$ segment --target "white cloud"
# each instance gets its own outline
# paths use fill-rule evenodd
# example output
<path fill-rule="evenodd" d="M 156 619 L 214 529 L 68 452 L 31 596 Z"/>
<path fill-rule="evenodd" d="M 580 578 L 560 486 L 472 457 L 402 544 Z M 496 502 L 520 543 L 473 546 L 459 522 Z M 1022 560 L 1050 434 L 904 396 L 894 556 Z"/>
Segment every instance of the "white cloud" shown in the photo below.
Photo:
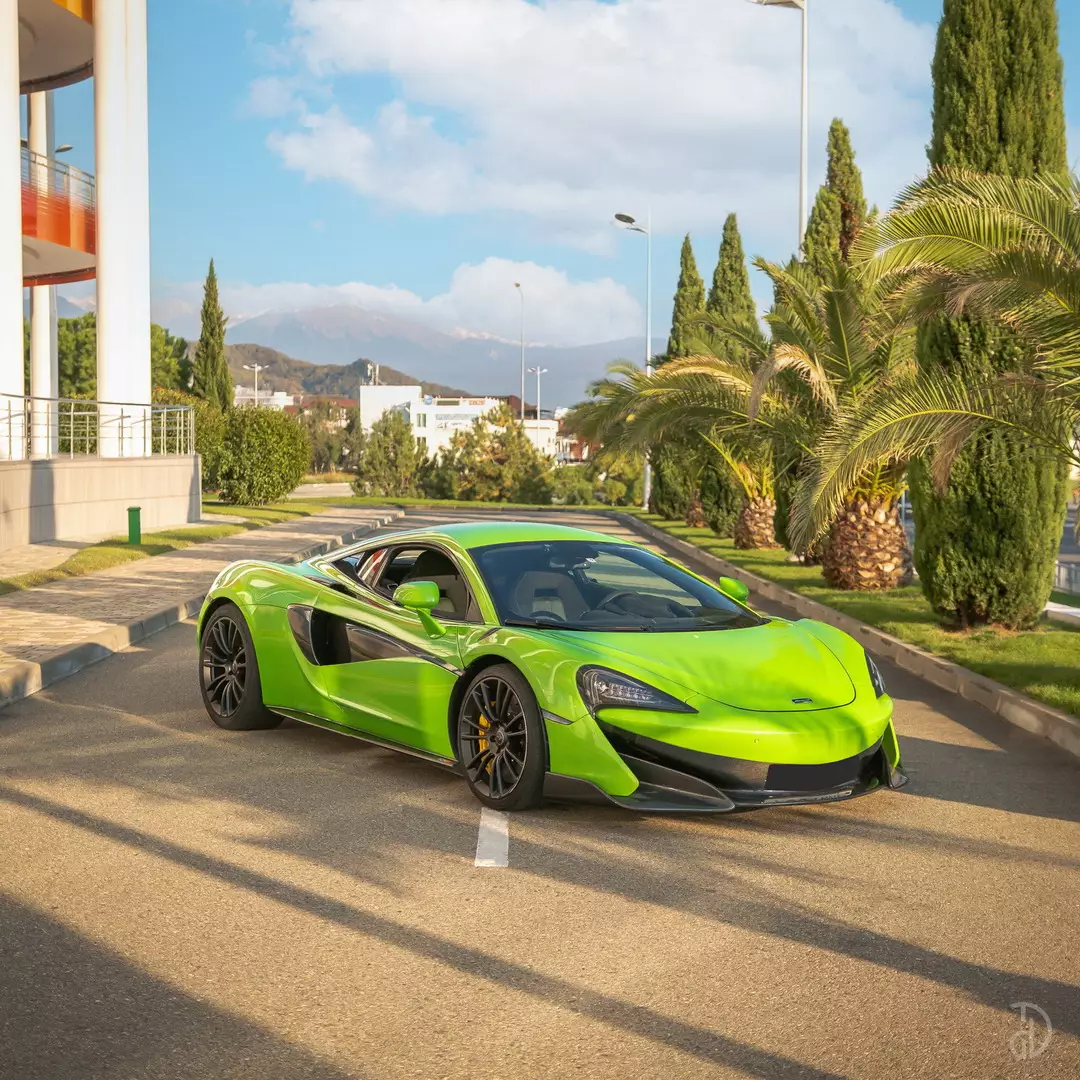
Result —
<path fill-rule="evenodd" d="M 336 104 L 320 106 L 285 83 L 258 83 L 252 97 L 282 119 L 268 142 L 286 164 L 311 179 L 335 180 L 392 207 L 429 213 L 504 212 L 534 221 L 545 233 L 595 248 L 611 242 L 610 215 L 618 208 L 638 212 L 650 200 L 659 232 L 714 227 L 734 208 L 757 236 L 774 237 L 793 233 L 798 127 L 799 19 L 793 10 L 756 8 L 740 0 L 548 0 L 543 4 L 509 0 L 292 0 L 288 52 L 298 57 L 296 74 L 337 89 Z M 907 20 L 891 0 L 833 0 L 815 8 L 811 37 L 813 150 L 821 156 L 828 120 L 839 114 L 849 123 L 871 197 L 884 204 L 924 163 L 932 29 Z M 344 103 L 349 78 L 388 75 L 399 91 L 372 116 L 353 116 Z"/>
<path fill-rule="evenodd" d="M 373 315 L 399 319 L 445 333 L 487 335 L 517 341 L 520 331 L 521 300 L 512 282 L 521 282 L 525 297 L 525 331 L 529 342 L 557 345 L 577 345 L 618 339 L 641 333 L 643 317 L 640 306 L 624 286 L 608 278 L 591 281 L 572 281 L 561 269 L 491 257 L 478 264 L 464 264 L 455 271 L 445 292 L 426 299 L 407 289 L 354 282 L 337 285 L 282 283 L 259 285 L 220 283 L 222 305 L 232 325 L 267 312 L 282 313 L 316 308 L 357 307 Z M 154 318 L 179 334 L 197 333 L 202 284 L 197 282 L 155 286 Z"/>

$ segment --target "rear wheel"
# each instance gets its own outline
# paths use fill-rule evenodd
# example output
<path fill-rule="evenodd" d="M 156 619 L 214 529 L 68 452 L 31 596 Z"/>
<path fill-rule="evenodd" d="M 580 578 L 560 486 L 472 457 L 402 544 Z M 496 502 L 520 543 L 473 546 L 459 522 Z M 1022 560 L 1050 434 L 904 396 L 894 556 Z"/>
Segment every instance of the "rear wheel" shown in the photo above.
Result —
<path fill-rule="evenodd" d="M 471 681 L 459 707 L 457 726 L 457 751 L 469 786 L 475 796 L 485 805 L 502 810 L 520 810 L 534 808 L 541 803 L 547 756 L 546 739 L 540 710 L 532 690 L 522 675 L 510 665 L 497 665 L 480 671 Z"/>
<path fill-rule="evenodd" d="M 205 707 L 212 720 L 226 730 L 252 730 L 274 728 L 282 720 L 263 706 L 258 665 L 250 633 L 243 616 L 235 605 L 227 603 L 216 609 L 208 619 L 203 631 L 200 653 L 200 686 Z"/>

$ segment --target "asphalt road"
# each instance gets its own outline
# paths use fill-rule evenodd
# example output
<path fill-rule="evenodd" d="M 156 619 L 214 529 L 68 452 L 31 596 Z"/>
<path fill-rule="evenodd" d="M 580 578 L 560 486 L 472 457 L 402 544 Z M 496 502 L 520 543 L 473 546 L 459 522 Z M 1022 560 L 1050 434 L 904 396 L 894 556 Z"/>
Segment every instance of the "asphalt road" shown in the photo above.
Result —
<path fill-rule="evenodd" d="M 480 810 L 460 780 L 431 766 L 347 738 L 289 723 L 269 732 L 226 734 L 206 719 L 197 693 L 192 626 L 185 623 L 0 713 L 0 1077 L 9 1080 L 521 1078 L 974 1078 L 1077 1078 L 1080 1066 L 1080 765 L 1031 736 L 886 664 L 910 786 L 837 805 L 683 819 L 637 816 L 614 809 L 556 806 L 511 818 L 507 868 L 474 866 Z M 1044 1048 L 1030 1061 L 1012 1056 L 1023 1047 Z"/>

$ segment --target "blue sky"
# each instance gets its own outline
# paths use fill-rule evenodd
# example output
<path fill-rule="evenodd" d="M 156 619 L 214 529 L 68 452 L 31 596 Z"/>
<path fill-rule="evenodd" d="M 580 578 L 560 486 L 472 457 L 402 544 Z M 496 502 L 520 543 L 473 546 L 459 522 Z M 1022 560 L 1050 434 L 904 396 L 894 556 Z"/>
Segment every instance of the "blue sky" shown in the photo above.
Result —
<path fill-rule="evenodd" d="M 616 233 L 608 214 L 654 207 L 654 335 L 666 333 L 682 233 L 691 231 L 703 276 L 711 275 L 724 214 L 738 211 L 748 252 L 784 259 L 792 248 L 796 198 L 798 16 L 791 11 L 754 9 L 740 0 L 604 0 L 547 0 L 354 0 L 149 0 L 152 244 L 155 299 L 162 317 L 183 318 L 212 255 L 239 317 L 263 307 L 340 301 L 335 287 L 362 284 L 347 297 L 444 329 L 452 325 L 510 336 L 516 316 L 515 274 L 539 297 L 531 338 L 574 343 L 639 332 L 644 289 L 640 238 Z M 834 113 L 849 120 L 871 197 L 883 203 L 920 168 L 929 124 L 929 51 L 942 0 L 815 0 L 812 39 L 811 197 L 822 176 L 825 129 Z M 88 82 L 56 93 L 57 139 L 75 144 L 70 163 L 92 171 L 92 88 Z M 1060 4 L 1069 119 L 1080 117 L 1080 92 L 1069 78 L 1080 55 L 1080 10 Z M 519 47 L 528 62 L 499 60 Z"/>

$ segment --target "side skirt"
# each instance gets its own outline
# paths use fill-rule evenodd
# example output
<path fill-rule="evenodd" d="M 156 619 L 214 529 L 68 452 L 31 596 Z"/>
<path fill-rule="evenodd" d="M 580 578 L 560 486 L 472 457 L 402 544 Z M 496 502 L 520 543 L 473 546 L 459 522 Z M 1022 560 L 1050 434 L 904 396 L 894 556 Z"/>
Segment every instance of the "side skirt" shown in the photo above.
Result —
<path fill-rule="evenodd" d="M 459 771 L 458 763 L 454 760 L 380 737 L 346 726 L 316 715 L 289 709 L 267 706 L 271 711 L 285 718 L 294 720 L 301 723 L 325 729 L 385 748 L 413 756 L 456 772 Z"/>

